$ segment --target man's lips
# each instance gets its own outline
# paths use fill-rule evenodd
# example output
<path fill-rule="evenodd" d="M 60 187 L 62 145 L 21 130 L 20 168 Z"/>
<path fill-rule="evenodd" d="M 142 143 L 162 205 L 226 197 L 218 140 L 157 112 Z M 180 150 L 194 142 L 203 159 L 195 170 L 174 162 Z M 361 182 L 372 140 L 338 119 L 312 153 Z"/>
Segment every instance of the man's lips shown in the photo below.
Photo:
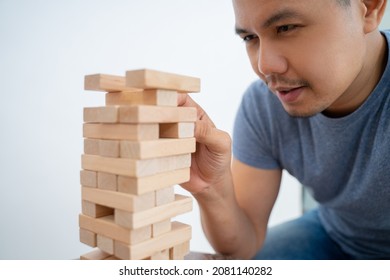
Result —
<path fill-rule="evenodd" d="M 274 91 L 280 100 L 285 103 L 291 103 L 296 101 L 299 97 L 305 88 L 305 86 L 300 86 L 296 87 L 276 87 Z"/>
<path fill-rule="evenodd" d="M 304 87 L 302 86 L 299 86 L 295 87 L 278 87 L 274 89 L 274 91 L 282 94 L 286 94 L 290 92 L 298 89 Z"/>

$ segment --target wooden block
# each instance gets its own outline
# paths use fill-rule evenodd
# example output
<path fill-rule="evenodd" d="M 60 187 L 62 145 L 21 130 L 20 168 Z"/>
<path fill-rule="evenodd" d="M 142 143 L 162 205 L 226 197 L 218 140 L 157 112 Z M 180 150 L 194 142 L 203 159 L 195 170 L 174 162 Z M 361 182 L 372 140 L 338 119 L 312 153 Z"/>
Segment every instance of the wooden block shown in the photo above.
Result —
<path fill-rule="evenodd" d="M 118 191 L 131 194 L 142 194 L 150 192 L 167 187 L 172 185 L 179 184 L 183 183 L 188 181 L 190 177 L 190 168 L 183 168 L 185 169 L 180 169 L 157 174 L 145 177 L 137 177 L 118 176 Z"/>
<path fill-rule="evenodd" d="M 110 92 L 105 95 L 105 102 L 106 106 L 122 106 L 139 105 L 143 105 L 144 103 L 143 90 L 139 90 L 141 91 L 124 92 L 126 91 L 118 92 Z"/>
<path fill-rule="evenodd" d="M 160 133 L 159 137 L 162 138 L 185 138 L 194 137 L 195 124 L 193 123 L 168 123 L 166 124 L 160 124 Z"/>
<path fill-rule="evenodd" d="M 114 240 L 108 237 L 98 234 L 97 237 L 97 247 L 103 251 L 109 254 L 114 254 Z"/>
<path fill-rule="evenodd" d="M 126 158 L 141 159 L 153 158 L 169 156 L 184 154 L 189 154 L 195 152 L 196 144 L 196 138 L 186 138 L 182 139 L 162 139 L 146 141 L 120 141 L 120 157 Z"/>
<path fill-rule="evenodd" d="M 128 245 L 118 241 L 114 241 L 114 252 L 116 256 L 122 259 L 133 259 L 133 260 L 146 258 L 153 255 L 158 252 L 182 243 L 190 239 L 191 237 L 191 227 L 182 223 L 174 222 L 172 225 L 172 231 L 160 236 L 153 238 L 141 243 L 133 245 Z"/>
<path fill-rule="evenodd" d="M 197 121 L 197 113 L 196 108 L 190 107 L 177 107 L 159 106 L 138 105 L 134 106 L 118 106 L 92 107 L 84 108 L 84 122 L 89 123 L 161 123 L 191 122 Z"/>
<path fill-rule="evenodd" d="M 103 260 L 108 257 L 110 257 L 110 255 L 104 252 L 99 249 L 96 249 L 90 252 L 80 256 L 80 260 Z"/>
<path fill-rule="evenodd" d="M 151 225 L 146 226 L 131 230 L 122 227 L 115 224 L 113 215 L 99 218 L 92 218 L 85 215 L 79 215 L 79 223 L 80 227 L 93 232 L 97 234 L 106 236 L 112 239 L 128 244 L 136 244 L 142 242 L 151 238 Z"/>
<path fill-rule="evenodd" d="M 109 173 L 101 172 L 97 172 L 98 181 L 97 186 L 100 189 L 115 191 L 117 190 L 117 175 Z"/>
<path fill-rule="evenodd" d="M 112 215 L 114 212 L 113 208 L 108 207 L 100 205 L 87 201 L 83 200 L 82 203 L 82 213 L 88 216 L 96 218 L 105 216 Z"/>
<path fill-rule="evenodd" d="M 157 71 L 148 69 L 142 69 L 140 70 L 126 71 L 126 86 L 147 89 L 162 89 L 175 90 L 181 92 L 200 92 L 200 79 L 193 77 L 180 75 L 164 72 Z"/>
<path fill-rule="evenodd" d="M 85 76 L 84 83 L 84 90 L 104 91 L 108 92 L 127 91 L 139 91 L 140 89 L 126 87 L 125 77 L 112 75 L 102 74 L 91 74 L 93 75 L 89 75 Z"/>
<path fill-rule="evenodd" d="M 96 188 L 97 186 L 97 172 L 85 170 L 81 170 L 80 173 L 80 181 L 81 185 L 88 187 Z"/>
<path fill-rule="evenodd" d="M 104 259 L 105 260 L 120 260 L 120 259 L 113 255 L 110 256 Z"/>
<path fill-rule="evenodd" d="M 88 123 L 83 125 L 83 136 L 86 138 L 102 139 L 111 140 L 154 140 L 159 138 L 159 124 L 92 124 Z"/>
<path fill-rule="evenodd" d="M 81 256 L 80 255 L 80 260 L 120 260 L 120 259 L 103 251 L 98 248 L 97 249 Z"/>
<path fill-rule="evenodd" d="M 119 157 L 120 155 L 120 141 L 116 140 L 99 140 L 99 155 L 105 157 Z"/>
<path fill-rule="evenodd" d="M 115 209 L 115 223 L 126 228 L 133 229 L 139 228 L 159 222 L 176 216 L 190 211 L 192 210 L 192 198 L 180 195 L 176 195 L 174 202 L 166 204 L 156 207 L 148 209 L 144 211 L 133 213 L 119 209 Z"/>
<path fill-rule="evenodd" d="M 96 204 L 117 209 L 120 209 L 129 212 L 137 212 L 145 210 L 154 207 L 155 198 L 154 197 L 154 193 L 147 193 L 140 195 L 134 195 L 117 192 L 83 187 L 82 190 L 82 199 Z"/>
<path fill-rule="evenodd" d="M 84 153 L 87 154 L 98 155 L 100 154 L 99 149 L 99 140 L 97 139 L 84 139 Z"/>
<path fill-rule="evenodd" d="M 190 107 L 164 107 L 154 106 L 141 105 L 137 106 L 122 106 L 118 107 L 119 113 L 119 123 L 163 123 L 186 122 L 195 122 L 197 119 L 197 113 L 196 108 Z M 110 121 L 109 117 L 107 120 Z"/>
<path fill-rule="evenodd" d="M 165 219 L 167 220 L 160 221 L 153 224 L 152 225 L 152 237 L 155 237 L 165 233 L 171 231 L 171 220 L 169 219 Z"/>
<path fill-rule="evenodd" d="M 164 106 L 177 106 L 178 104 L 178 93 L 177 91 L 158 89 L 154 89 L 150 90 L 144 90 L 144 97 L 145 103 L 143 103 L 149 105 Z"/>
<path fill-rule="evenodd" d="M 120 259 L 113 255 L 110 256 L 104 259 L 105 260 L 120 260 Z"/>
<path fill-rule="evenodd" d="M 99 155 L 105 157 L 113 157 L 115 158 L 120 157 L 120 140 L 109 140 L 97 139 L 85 138 L 84 141 L 84 153 L 92 155 Z M 101 133 L 104 133 L 108 135 L 105 137 L 115 137 L 119 138 L 120 136 L 113 134 L 109 134 L 110 131 L 105 129 L 106 125 L 85 124 L 86 126 L 86 130 L 90 130 L 93 133 L 97 133 L 101 135 Z M 99 127 L 103 127 L 102 132 L 99 132 L 95 129 L 98 128 L 99 130 Z M 120 131 L 118 128 L 117 130 L 121 134 L 123 134 L 124 130 Z M 155 136 L 153 137 L 157 137 L 157 130 L 154 131 Z M 147 142 L 152 140 L 146 140 Z M 86 133 L 91 133 L 90 131 Z M 136 142 L 138 141 L 133 141 Z"/>
<path fill-rule="evenodd" d="M 120 175 L 135 177 L 141 177 L 188 167 L 191 165 L 191 154 L 187 154 L 183 155 L 178 155 L 170 157 L 165 157 L 149 159 L 141 159 L 139 160 L 123 158 L 112 158 L 89 155 L 82 155 L 82 168 L 86 170 L 105 172 Z"/>
<path fill-rule="evenodd" d="M 79 229 L 80 242 L 81 242 L 87 245 L 92 247 L 96 247 L 97 245 L 97 237 L 96 233 L 90 231 L 82 228 Z"/>
<path fill-rule="evenodd" d="M 171 187 L 165 188 L 158 190 L 155 191 L 155 205 L 158 206 L 169 203 L 173 202 L 175 198 L 174 188 L 172 185 Z"/>
<path fill-rule="evenodd" d="M 104 157 L 91 155 L 82 155 L 82 168 L 88 170 L 97 171 L 115 174 L 129 176 L 135 176 L 136 172 L 137 166 L 136 160 L 129 159 L 115 158 Z"/>
<path fill-rule="evenodd" d="M 83 113 L 83 118 L 84 122 L 89 123 L 116 123 L 119 121 L 118 106 L 109 106 L 105 107 L 88 107 L 84 108 Z"/>
<path fill-rule="evenodd" d="M 163 250 L 154 254 L 151 257 L 150 255 L 150 260 L 169 260 L 170 254 L 170 250 L 168 249 L 164 249 L 166 250 Z"/>
<path fill-rule="evenodd" d="M 183 260 L 185 255 L 186 255 L 189 253 L 190 249 L 190 241 L 186 241 L 186 242 L 177 245 L 171 248 L 170 249 L 170 260 Z"/>
<path fill-rule="evenodd" d="M 177 91 L 161 90 L 146 90 L 139 92 L 115 92 L 107 93 L 105 97 L 106 105 L 108 106 L 123 105 L 127 106 L 132 105 L 144 105 L 167 106 L 177 106 L 178 95 Z"/>

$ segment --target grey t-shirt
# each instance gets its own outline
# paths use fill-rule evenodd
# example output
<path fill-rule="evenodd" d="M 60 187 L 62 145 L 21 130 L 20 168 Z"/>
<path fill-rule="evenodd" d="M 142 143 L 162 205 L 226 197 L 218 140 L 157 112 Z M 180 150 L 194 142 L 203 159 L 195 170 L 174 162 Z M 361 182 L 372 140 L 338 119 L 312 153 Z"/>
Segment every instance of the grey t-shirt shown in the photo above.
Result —
<path fill-rule="evenodd" d="M 390 255 L 390 66 L 388 62 L 381 80 L 366 101 L 353 113 L 341 118 L 329 118 L 320 113 L 310 118 L 295 118 L 286 113 L 277 97 L 273 95 L 262 81 L 255 81 L 245 93 L 236 118 L 233 137 L 233 152 L 235 157 L 246 164 L 263 169 L 285 169 L 304 185 L 309 187 L 314 198 L 320 203 L 319 210 L 320 219 L 327 232 L 347 252 L 358 258 L 389 259 Z M 384 32 L 389 46 L 390 33 Z"/>

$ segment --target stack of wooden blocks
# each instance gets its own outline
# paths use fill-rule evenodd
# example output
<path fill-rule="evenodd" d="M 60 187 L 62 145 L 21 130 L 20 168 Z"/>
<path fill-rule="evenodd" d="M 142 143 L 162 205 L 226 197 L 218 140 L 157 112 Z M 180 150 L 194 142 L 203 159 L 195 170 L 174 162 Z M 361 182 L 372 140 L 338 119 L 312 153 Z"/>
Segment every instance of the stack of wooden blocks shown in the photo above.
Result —
<path fill-rule="evenodd" d="M 171 220 L 176 216 L 192 210 L 192 198 L 174 193 L 174 186 L 188 181 L 190 175 L 191 155 L 195 150 L 194 125 L 197 118 L 197 113 L 195 108 L 177 106 L 178 94 L 200 91 L 200 80 L 196 78 L 151 70 L 126 71 L 126 77 L 100 74 L 85 76 L 85 89 L 106 92 L 105 96 L 106 106 L 89 108 L 84 108 L 84 123 L 83 127 L 84 147 L 80 177 L 82 188 L 82 213 L 79 217 L 80 241 L 96 249 L 81 256 L 81 259 L 97 260 L 102 259 L 182 259 L 189 251 L 189 244 L 191 237 L 191 226 Z"/>

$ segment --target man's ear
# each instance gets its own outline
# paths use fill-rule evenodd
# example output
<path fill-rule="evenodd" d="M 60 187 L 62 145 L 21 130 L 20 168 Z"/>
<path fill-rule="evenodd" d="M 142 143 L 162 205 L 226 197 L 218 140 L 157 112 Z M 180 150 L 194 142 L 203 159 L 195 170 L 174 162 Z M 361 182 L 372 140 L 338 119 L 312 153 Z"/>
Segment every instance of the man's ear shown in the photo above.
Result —
<path fill-rule="evenodd" d="M 383 17 L 385 10 L 387 2 L 387 0 L 361 0 L 361 4 L 365 6 L 364 23 L 364 31 L 365 33 L 369 33 L 377 29 Z"/>

